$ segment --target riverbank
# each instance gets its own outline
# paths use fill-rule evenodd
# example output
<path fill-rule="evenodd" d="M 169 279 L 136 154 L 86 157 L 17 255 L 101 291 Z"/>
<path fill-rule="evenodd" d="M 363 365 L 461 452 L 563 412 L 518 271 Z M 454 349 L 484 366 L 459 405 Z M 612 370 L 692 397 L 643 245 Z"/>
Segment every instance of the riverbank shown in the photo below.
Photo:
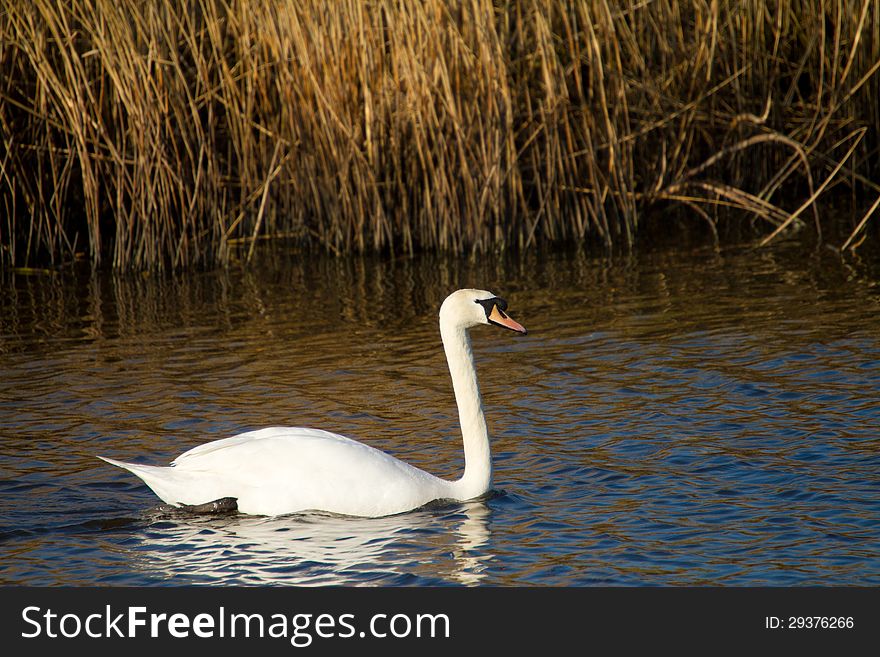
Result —
<path fill-rule="evenodd" d="M 824 222 L 817 204 L 832 197 L 852 202 L 853 221 L 839 247 L 855 245 L 869 233 L 880 196 L 876 174 L 880 141 L 880 7 L 870 2 L 643 3 L 623 10 L 604 0 L 576 3 L 475 2 L 458 3 L 313 2 L 299 8 L 287 3 L 181 2 L 3 0 L 0 15 L 0 208 L 0 264 L 16 267 L 83 259 L 121 269 L 223 265 L 233 256 L 249 261 L 260 240 L 282 238 L 335 253 L 364 252 L 473 251 L 575 242 L 625 248 L 679 217 L 716 240 L 723 222 L 746 223 L 757 241 L 770 241 L 796 226 L 820 233 Z"/>

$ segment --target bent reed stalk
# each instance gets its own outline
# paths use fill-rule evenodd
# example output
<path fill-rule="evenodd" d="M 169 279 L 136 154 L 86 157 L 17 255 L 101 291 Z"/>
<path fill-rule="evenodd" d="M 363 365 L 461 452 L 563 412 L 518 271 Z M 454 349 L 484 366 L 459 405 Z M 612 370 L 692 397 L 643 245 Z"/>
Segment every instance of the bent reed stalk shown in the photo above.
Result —
<path fill-rule="evenodd" d="M 767 240 L 809 217 L 820 232 L 823 219 L 815 203 L 831 189 L 843 188 L 871 203 L 880 193 L 876 174 L 880 141 L 880 3 L 869 0 L 629 2 L 427 1 L 406 3 L 387 0 L 312 2 L 221 0 L 0 0 L 0 263 L 16 266 L 81 257 L 123 268 L 206 266 L 227 263 L 243 244 L 249 261 L 256 240 L 281 236 L 336 252 L 443 250 L 456 252 L 530 246 L 539 241 L 633 245 L 651 211 L 679 206 L 716 235 L 720 216 L 755 216 Z M 850 234 L 850 245 L 877 206 L 875 201 Z"/>

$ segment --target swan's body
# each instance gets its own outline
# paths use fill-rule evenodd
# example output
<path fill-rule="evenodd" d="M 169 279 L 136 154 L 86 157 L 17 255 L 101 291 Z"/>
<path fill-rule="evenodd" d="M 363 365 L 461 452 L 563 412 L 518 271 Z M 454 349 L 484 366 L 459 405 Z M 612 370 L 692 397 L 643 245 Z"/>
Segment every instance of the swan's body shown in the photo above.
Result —
<path fill-rule="evenodd" d="M 318 510 L 356 516 L 376 517 L 408 511 L 438 499 L 467 500 L 487 493 L 492 485 L 492 474 L 489 441 L 467 329 L 480 324 L 496 324 L 525 334 L 525 329 L 505 314 L 506 302 L 482 290 L 460 290 L 447 297 L 440 309 L 440 329 L 458 407 L 465 453 L 465 473 L 456 481 L 445 481 L 370 446 L 337 434 L 315 429 L 282 427 L 261 429 L 200 445 L 182 454 L 168 467 L 133 464 L 102 457 L 107 462 L 126 469 L 140 477 L 164 502 L 175 505 L 199 505 L 223 498 L 235 498 L 239 512 L 261 515 L 277 515 L 308 510 Z"/>

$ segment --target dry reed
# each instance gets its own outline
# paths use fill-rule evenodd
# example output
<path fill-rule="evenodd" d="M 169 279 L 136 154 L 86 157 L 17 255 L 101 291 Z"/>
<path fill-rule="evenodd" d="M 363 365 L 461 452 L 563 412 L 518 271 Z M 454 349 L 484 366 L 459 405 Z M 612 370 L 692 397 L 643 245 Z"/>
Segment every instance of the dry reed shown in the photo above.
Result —
<path fill-rule="evenodd" d="M 489 0 L 402 2 L 388 0 L 313 2 L 225 0 L 0 0 L 0 263 L 63 262 L 86 252 L 94 263 L 108 260 L 117 268 L 211 265 L 253 255 L 255 240 L 281 236 L 341 253 L 355 251 L 478 250 L 570 241 L 633 245 L 645 215 L 658 208 L 682 207 L 703 220 L 716 237 L 718 217 L 748 214 L 764 225 L 765 243 L 809 215 L 818 232 L 823 224 L 815 203 L 832 189 L 845 189 L 873 206 L 854 223 L 847 247 L 863 232 L 880 196 L 876 175 L 880 129 L 880 4 L 871 0 L 642 2 Z"/>

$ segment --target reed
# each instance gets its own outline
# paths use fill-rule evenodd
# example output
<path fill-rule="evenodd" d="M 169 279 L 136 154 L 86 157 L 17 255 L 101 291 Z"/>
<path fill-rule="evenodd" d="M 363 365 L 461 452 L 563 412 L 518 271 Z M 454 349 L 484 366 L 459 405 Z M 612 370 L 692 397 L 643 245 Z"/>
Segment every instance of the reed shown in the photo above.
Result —
<path fill-rule="evenodd" d="M 86 257 L 121 268 L 209 266 L 252 257 L 259 239 L 283 237 L 334 252 L 442 250 L 460 252 L 570 241 L 630 246 L 654 215 L 653 230 L 663 230 L 667 209 L 682 209 L 716 236 L 720 218 L 754 221 L 765 242 L 806 221 L 822 233 L 821 200 L 843 190 L 869 209 L 855 216 L 847 247 L 863 239 L 880 190 L 875 171 L 880 163 L 880 3 L 864 0 L 743 0 L 530 2 L 525 0 L 398 1 L 96 0 L 0 0 L 0 261 L 9 266 Z"/>

